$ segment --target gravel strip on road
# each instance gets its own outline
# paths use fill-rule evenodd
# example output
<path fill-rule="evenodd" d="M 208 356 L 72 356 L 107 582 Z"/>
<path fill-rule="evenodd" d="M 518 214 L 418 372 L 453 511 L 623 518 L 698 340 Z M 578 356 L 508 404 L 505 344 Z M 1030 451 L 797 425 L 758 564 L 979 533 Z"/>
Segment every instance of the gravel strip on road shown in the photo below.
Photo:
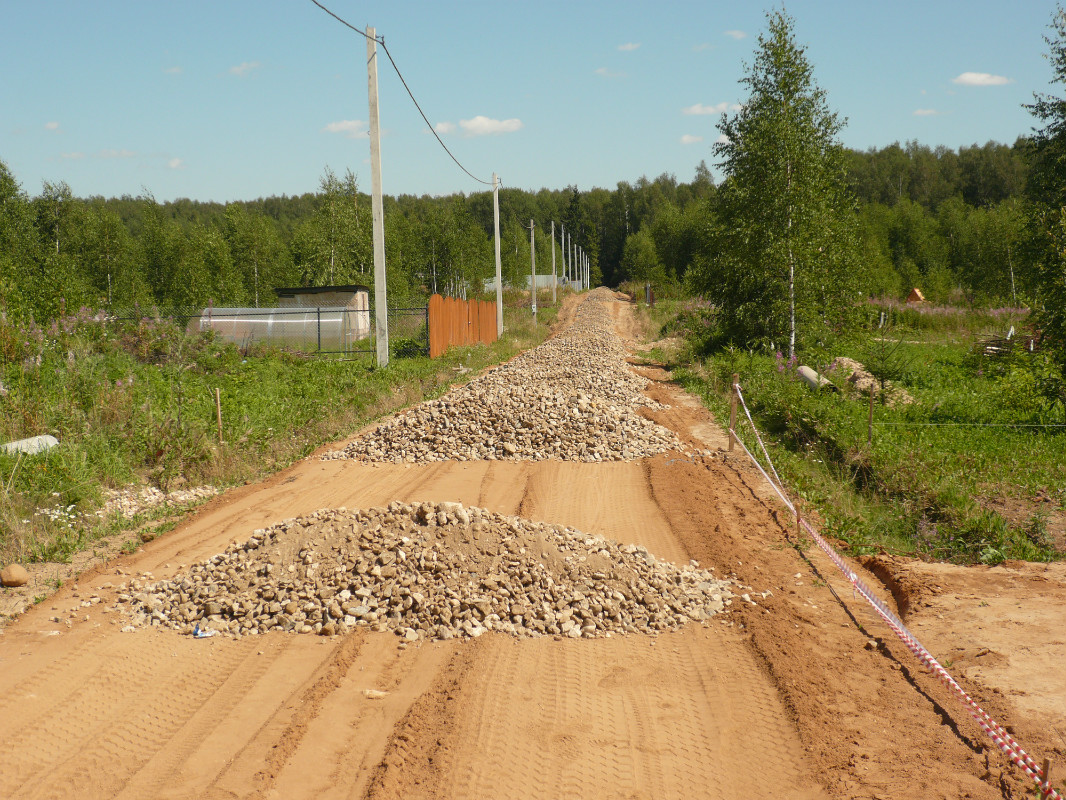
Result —
<path fill-rule="evenodd" d="M 417 463 L 450 460 L 571 460 L 591 462 L 637 459 L 684 448 L 675 433 L 637 414 L 638 407 L 662 407 L 642 394 L 649 381 L 632 372 L 625 360 L 627 352 L 620 338 L 614 334 L 609 304 L 617 301 L 610 289 L 594 289 L 576 310 L 574 323 L 560 335 L 436 399 L 421 404 L 380 424 L 376 429 L 340 450 L 324 454 L 323 459 L 353 459 L 362 461 Z"/>

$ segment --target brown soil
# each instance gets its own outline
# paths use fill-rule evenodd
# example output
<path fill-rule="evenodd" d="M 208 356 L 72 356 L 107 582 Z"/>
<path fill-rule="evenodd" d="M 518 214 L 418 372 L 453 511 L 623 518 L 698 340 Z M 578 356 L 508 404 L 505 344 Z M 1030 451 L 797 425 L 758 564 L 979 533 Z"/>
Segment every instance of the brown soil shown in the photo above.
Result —
<path fill-rule="evenodd" d="M 154 798 L 553 797 L 1021 798 L 1027 781 L 995 752 L 962 706 L 918 665 L 818 552 L 798 542 L 750 466 L 723 451 L 726 439 L 705 410 L 652 367 L 652 397 L 672 407 L 647 413 L 711 455 L 666 454 L 643 462 L 585 463 L 442 462 L 423 466 L 305 460 L 259 484 L 230 491 L 142 550 L 90 570 L 0 632 L 0 797 Z M 362 631 L 334 638 L 278 633 L 239 639 L 199 639 L 155 629 L 121 633 L 126 623 L 101 605 L 81 606 L 94 592 L 107 599 L 130 572 L 165 578 L 274 522 L 325 507 L 378 507 L 394 500 L 459 502 L 645 545 L 658 556 L 682 563 L 692 558 L 751 587 L 750 599 L 710 622 L 667 634 L 589 640 L 517 639 L 501 634 L 405 646 L 395 635 Z M 1010 727 L 1035 756 L 1064 761 L 1063 620 L 1066 578 L 1061 565 L 967 569 L 880 560 L 864 576 L 904 613 L 910 626 L 985 708 Z"/>

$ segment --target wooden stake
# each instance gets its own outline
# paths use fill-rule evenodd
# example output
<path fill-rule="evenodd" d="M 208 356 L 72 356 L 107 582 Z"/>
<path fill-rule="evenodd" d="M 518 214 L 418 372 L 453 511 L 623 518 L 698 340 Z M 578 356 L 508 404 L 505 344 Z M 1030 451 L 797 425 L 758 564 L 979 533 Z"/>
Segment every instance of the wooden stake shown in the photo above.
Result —
<path fill-rule="evenodd" d="M 215 391 L 216 409 L 219 445 L 223 444 L 222 422 L 220 396 L 220 389 L 216 387 Z"/>
<path fill-rule="evenodd" d="M 873 421 L 874 399 L 874 387 L 872 383 L 869 388 L 869 405 L 868 428 L 868 446 L 872 447 Z"/>
<path fill-rule="evenodd" d="M 1051 783 L 1051 763 L 1049 758 L 1045 758 L 1042 763 L 1043 783 L 1042 781 L 1040 792 L 1041 800 L 1047 800 L 1050 796 L 1052 788 Z"/>
<path fill-rule="evenodd" d="M 734 372 L 732 380 L 729 428 L 729 434 L 728 451 L 732 452 L 734 448 L 735 431 L 735 427 L 737 412 L 738 396 L 736 387 L 739 382 L 739 374 Z"/>

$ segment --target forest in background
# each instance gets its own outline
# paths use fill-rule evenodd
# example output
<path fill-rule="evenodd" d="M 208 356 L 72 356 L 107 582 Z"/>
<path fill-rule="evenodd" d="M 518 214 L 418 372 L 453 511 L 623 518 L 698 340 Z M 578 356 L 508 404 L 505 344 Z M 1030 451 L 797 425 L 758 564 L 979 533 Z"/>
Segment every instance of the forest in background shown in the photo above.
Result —
<path fill-rule="evenodd" d="M 0 307 L 10 322 L 44 322 L 78 308 L 121 310 L 139 307 L 272 306 L 274 287 L 355 283 L 373 286 L 370 201 L 351 171 L 339 176 L 326 167 L 317 192 L 224 204 L 183 199 L 159 203 L 152 195 L 76 198 L 64 183 L 45 182 L 39 195 L 29 195 L 0 160 Z M 931 301 L 973 305 L 1024 304 L 1030 299 L 1025 237 L 1026 138 L 1010 145 L 993 142 L 953 150 L 910 142 L 867 151 L 845 150 L 847 183 L 859 225 L 865 292 L 868 296 L 901 299 L 915 286 Z M 551 272 L 550 226 L 556 222 L 556 267 L 563 269 L 558 237 L 563 226 L 591 260 L 593 285 L 649 280 L 663 291 L 682 285 L 694 260 L 714 261 L 714 230 L 719 189 L 703 162 L 688 183 L 668 174 L 619 183 L 614 189 L 500 190 L 502 259 L 505 282 L 525 287 L 530 264 L 528 221 L 534 220 L 537 272 Z M 390 305 L 424 302 L 426 294 L 477 295 L 494 272 L 491 192 L 439 197 L 403 195 L 385 198 L 386 248 Z"/>

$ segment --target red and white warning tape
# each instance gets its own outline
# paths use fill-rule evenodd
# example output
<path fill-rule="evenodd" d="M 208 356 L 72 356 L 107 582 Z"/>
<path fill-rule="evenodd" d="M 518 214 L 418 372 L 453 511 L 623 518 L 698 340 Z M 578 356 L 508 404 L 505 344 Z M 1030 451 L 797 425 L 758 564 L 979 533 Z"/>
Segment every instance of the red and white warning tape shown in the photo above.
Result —
<path fill-rule="evenodd" d="M 734 388 L 757 440 L 776 480 L 771 479 L 758 460 L 732 430 L 730 434 L 749 457 L 786 506 L 818 545 L 841 571 L 861 596 L 868 602 L 906 646 L 937 679 L 960 699 L 976 722 L 998 747 L 1038 785 L 1049 800 L 1063 800 L 1062 794 L 1046 784 L 1043 771 L 1010 734 L 973 700 L 969 695 L 907 628 L 904 624 L 865 584 L 826 540 L 800 517 L 794 505 L 786 495 L 779 477 L 746 404 L 739 384 L 734 384 Z"/>

